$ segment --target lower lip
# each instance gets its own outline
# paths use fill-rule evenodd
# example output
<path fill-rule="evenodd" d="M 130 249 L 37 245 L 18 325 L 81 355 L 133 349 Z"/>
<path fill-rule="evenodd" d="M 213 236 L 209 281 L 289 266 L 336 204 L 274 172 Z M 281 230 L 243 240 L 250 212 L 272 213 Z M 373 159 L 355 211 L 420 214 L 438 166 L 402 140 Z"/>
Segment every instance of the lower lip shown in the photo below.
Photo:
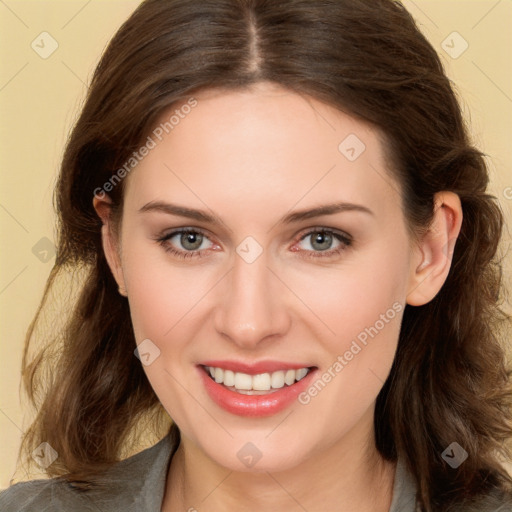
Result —
<path fill-rule="evenodd" d="M 235 392 L 216 382 L 208 375 L 203 367 L 199 365 L 198 369 L 209 397 L 219 406 L 230 413 L 240 416 L 253 417 L 261 417 L 273 415 L 283 410 L 292 404 L 299 394 L 305 390 L 310 384 L 317 369 L 312 369 L 303 379 L 290 386 L 285 385 L 284 387 L 266 394 L 256 395 L 247 395 Z"/>

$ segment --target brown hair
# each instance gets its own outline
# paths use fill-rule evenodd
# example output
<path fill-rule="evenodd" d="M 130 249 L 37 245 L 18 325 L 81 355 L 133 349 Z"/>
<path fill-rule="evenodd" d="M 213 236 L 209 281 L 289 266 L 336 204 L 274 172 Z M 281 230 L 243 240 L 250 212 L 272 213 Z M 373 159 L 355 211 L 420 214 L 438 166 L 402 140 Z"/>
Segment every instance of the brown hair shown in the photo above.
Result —
<path fill-rule="evenodd" d="M 425 511 L 444 510 L 494 492 L 510 492 L 512 480 L 500 464 L 499 454 L 510 457 L 508 444 L 512 422 L 512 396 L 504 349 L 501 275 L 497 252 L 504 219 L 496 200 L 487 193 L 488 174 L 483 155 L 471 145 L 455 94 L 436 53 L 400 3 L 389 0 L 148 0 L 142 3 L 114 36 L 97 67 L 82 112 L 67 143 L 56 192 L 56 206 L 59 217 L 58 255 L 39 310 L 28 332 L 23 362 L 24 386 L 39 411 L 21 446 L 28 452 L 45 440 L 60 454 L 46 473 L 75 482 L 89 483 L 118 458 L 131 433 L 144 417 L 154 426 L 164 412 L 134 352 L 135 344 L 126 298 L 120 296 L 104 256 L 100 235 L 101 222 L 92 206 L 93 195 L 139 147 L 164 110 L 208 87 L 240 89 L 265 79 L 324 102 L 372 124 L 384 134 L 393 163 L 390 167 L 402 189 L 405 215 L 412 233 L 427 228 L 432 218 L 434 193 L 451 190 L 461 196 L 463 222 L 447 280 L 438 295 L 427 305 L 405 309 L 396 357 L 390 374 L 378 398 L 375 414 L 376 447 L 389 461 L 401 456 L 417 482 L 419 502 Z M 58 364 L 52 363 L 44 349 L 30 362 L 27 351 L 45 303 L 58 274 L 79 267 L 86 276 L 65 328 L 54 339 Z M 456 470 L 447 465 L 440 455 L 454 440 L 470 454 L 467 460 Z M 123 181 L 110 194 L 116 208 L 122 208 Z M 50 377 L 42 372 L 49 366 Z"/>

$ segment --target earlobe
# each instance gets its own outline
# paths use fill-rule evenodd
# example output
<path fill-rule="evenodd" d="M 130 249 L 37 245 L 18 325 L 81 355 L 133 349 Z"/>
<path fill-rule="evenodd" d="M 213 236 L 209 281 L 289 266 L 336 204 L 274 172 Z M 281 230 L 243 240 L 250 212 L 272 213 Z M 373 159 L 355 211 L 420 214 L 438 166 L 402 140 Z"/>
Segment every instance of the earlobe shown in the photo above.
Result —
<path fill-rule="evenodd" d="M 106 196 L 101 199 L 94 197 L 93 202 L 93 207 L 103 223 L 101 230 L 102 242 L 104 253 L 108 264 L 118 286 L 120 295 L 127 296 L 119 249 L 117 240 L 112 228 L 111 211 L 112 213 L 112 203 L 109 197 Z"/>
<path fill-rule="evenodd" d="M 415 306 L 423 305 L 431 301 L 441 289 L 448 275 L 451 265 L 455 245 L 461 228 L 463 215 L 460 199 L 456 193 L 446 191 L 437 193 L 435 197 L 435 213 L 430 227 L 419 243 L 416 253 L 418 257 L 413 259 L 407 297 L 407 304 Z"/>

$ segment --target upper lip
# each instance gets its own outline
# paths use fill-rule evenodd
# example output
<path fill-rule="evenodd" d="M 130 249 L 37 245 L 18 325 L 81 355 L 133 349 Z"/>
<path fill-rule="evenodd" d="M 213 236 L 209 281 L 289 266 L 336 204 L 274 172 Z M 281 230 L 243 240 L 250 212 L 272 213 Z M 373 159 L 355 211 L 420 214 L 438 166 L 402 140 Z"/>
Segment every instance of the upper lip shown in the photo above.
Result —
<path fill-rule="evenodd" d="M 215 367 L 251 375 L 255 375 L 265 373 L 272 373 L 281 370 L 308 368 L 312 368 L 314 366 L 306 363 L 294 363 L 272 360 L 253 362 L 246 362 L 230 360 L 210 360 L 200 363 L 202 366 Z"/>

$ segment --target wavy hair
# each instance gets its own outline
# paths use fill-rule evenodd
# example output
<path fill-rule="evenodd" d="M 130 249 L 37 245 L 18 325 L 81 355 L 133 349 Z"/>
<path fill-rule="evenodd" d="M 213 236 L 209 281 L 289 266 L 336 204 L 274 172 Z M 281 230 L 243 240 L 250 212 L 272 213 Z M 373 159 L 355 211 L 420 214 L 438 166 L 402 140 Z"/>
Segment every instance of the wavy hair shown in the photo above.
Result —
<path fill-rule="evenodd" d="M 412 235 L 426 230 L 434 215 L 433 197 L 437 191 L 453 191 L 462 199 L 463 221 L 446 282 L 435 298 L 424 306 L 405 308 L 397 352 L 391 372 L 378 397 L 375 413 L 376 446 L 387 460 L 403 459 L 416 481 L 421 508 L 427 512 L 443 511 L 497 492 L 511 493 L 512 481 L 499 459 L 511 457 L 512 397 L 505 347 L 509 339 L 508 318 L 502 308 L 504 298 L 498 247 L 505 221 L 496 198 L 487 193 L 489 178 L 484 155 L 471 144 L 455 92 L 436 53 L 401 3 L 389 0 L 144 0 L 112 38 L 96 69 L 82 111 L 66 144 L 55 195 L 59 231 L 57 257 L 39 309 L 28 331 L 22 364 L 24 388 L 38 412 L 23 440 L 21 451 L 29 452 L 46 440 L 60 455 L 47 469 L 48 476 L 62 478 L 82 488 L 93 486 L 99 474 L 119 459 L 135 429 L 145 421 L 155 432 L 165 424 L 165 413 L 133 351 L 136 346 L 126 299 L 120 295 L 104 256 L 100 235 L 101 223 L 93 208 L 92 196 L 141 145 L 163 111 L 206 88 L 242 89 L 263 79 L 324 102 L 372 125 L 384 135 L 391 173 L 401 185 L 404 214 Z M 68 305 L 66 324 L 31 358 L 28 351 L 58 276 L 75 269 L 82 271 L 77 300 Z M 448 466 L 440 455 L 454 440 L 468 452 L 468 459 L 456 470 Z M 123 181 L 109 194 L 118 213 L 122 215 Z"/>

